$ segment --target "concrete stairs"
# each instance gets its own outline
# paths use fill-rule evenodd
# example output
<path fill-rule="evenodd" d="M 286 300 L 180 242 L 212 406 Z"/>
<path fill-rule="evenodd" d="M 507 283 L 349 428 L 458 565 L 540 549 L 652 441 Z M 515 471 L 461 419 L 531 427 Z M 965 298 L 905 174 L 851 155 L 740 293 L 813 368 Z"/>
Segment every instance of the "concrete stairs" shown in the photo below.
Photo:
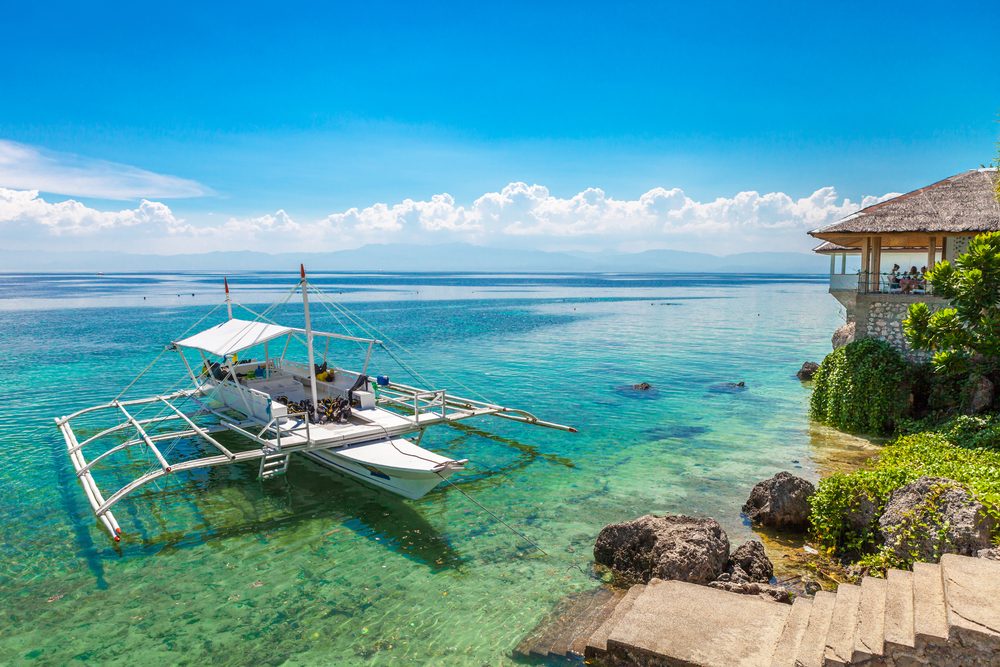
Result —
<path fill-rule="evenodd" d="M 602 588 L 569 596 L 563 599 L 552 613 L 547 616 L 515 649 L 515 654 L 521 657 L 540 659 L 571 658 L 583 658 L 585 646 L 601 625 L 614 615 L 626 592 L 607 588 Z"/>
<path fill-rule="evenodd" d="M 799 597 L 790 605 L 683 582 L 655 580 L 619 593 L 607 589 L 568 599 L 553 616 L 520 645 L 518 653 L 544 659 L 585 656 L 590 664 L 781 667 L 957 665 L 1000 665 L 1000 562 L 945 554 L 940 564 L 918 563 L 912 572 L 890 570 L 886 579 L 864 578 L 860 585 L 842 584 L 836 593 L 821 591 L 813 598 Z"/>

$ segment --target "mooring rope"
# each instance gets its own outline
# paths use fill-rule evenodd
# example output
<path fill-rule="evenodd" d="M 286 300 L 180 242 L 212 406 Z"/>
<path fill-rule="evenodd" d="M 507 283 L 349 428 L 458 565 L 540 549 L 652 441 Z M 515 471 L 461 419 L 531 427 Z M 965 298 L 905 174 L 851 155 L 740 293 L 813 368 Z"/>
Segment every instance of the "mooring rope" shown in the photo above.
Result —
<path fill-rule="evenodd" d="M 383 339 L 384 341 L 380 346 L 401 368 L 419 382 L 431 387 L 435 384 L 430 382 L 408 364 L 402 361 L 385 343 L 390 343 L 411 357 L 416 357 L 416 354 L 400 343 L 380 330 L 357 313 L 338 301 L 316 286 L 312 286 L 316 292 L 328 300 L 319 303 L 328 303 L 332 305 L 369 337 Z M 448 382 L 458 386 L 478 398 L 488 403 L 495 402 L 489 398 L 439 369 L 434 371 Z"/>
<path fill-rule="evenodd" d="M 123 389 L 115 397 L 112 402 L 118 401 L 145 373 L 149 371 L 166 352 L 170 350 L 172 346 L 165 346 L 143 370 Z M 181 339 L 224 304 L 218 304 L 181 334 L 178 338 Z"/>
<path fill-rule="evenodd" d="M 514 534 L 524 540 L 530 545 L 547 557 L 551 555 L 534 541 L 520 531 L 513 527 L 492 511 L 476 500 L 455 484 L 450 480 L 439 473 L 435 473 L 440 478 L 456 490 L 463 496 L 509 530 Z"/>

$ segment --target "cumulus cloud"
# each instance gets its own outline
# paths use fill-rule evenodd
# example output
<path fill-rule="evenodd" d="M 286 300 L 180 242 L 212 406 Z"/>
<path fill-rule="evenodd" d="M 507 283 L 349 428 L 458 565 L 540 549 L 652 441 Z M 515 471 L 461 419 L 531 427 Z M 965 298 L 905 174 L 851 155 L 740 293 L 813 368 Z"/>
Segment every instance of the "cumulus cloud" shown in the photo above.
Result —
<path fill-rule="evenodd" d="M 406 199 L 395 204 L 379 203 L 306 219 L 295 219 L 284 210 L 253 217 L 228 217 L 222 222 L 204 216 L 196 220 L 181 220 L 163 203 L 145 200 L 136 208 L 117 211 L 99 211 L 72 200 L 54 203 L 41 198 L 36 190 L 23 191 L 0 188 L 0 225 L 15 223 L 54 235 L 97 236 L 120 249 L 127 229 L 140 230 L 146 238 L 157 238 L 160 252 L 183 252 L 221 249 L 271 251 L 277 243 L 285 251 L 319 251 L 349 248 L 371 243 L 410 243 L 419 244 L 464 241 L 481 244 L 556 250 L 635 250 L 662 248 L 705 251 L 721 254 L 744 251 L 779 250 L 807 250 L 812 242 L 805 232 L 843 217 L 895 194 L 865 198 L 860 204 L 839 196 L 833 187 L 823 187 L 800 199 L 781 192 L 763 193 L 748 191 L 707 201 L 697 201 L 678 188 L 654 188 L 633 199 L 618 199 L 598 188 L 588 188 L 569 197 L 558 197 L 541 185 L 516 182 L 462 205 L 446 192 L 423 200 Z"/>
<path fill-rule="evenodd" d="M 748 191 L 703 202 L 692 199 L 680 189 L 653 188 L 634 199 L 617 199 L 599 188 L 588 188 L 570 197 L 556 197 L 544 186 L 515 181 L 500 190 L 484 194 L 467 206 L 457 204 L 451 195 L 441 194 L 424 201 L 408 199 L 393 205 L 381 203 L 327 215 L 320 223 L 335 231 L 366 240 L 427 240 L 444 237 L 481 242 L 506 238 L 551 247 L 568 244 L 600 247 L 646 244 L 652 248 L 678 243 L 682 238 L 697 239 L 712 236 L 720 248 L 741 246 L 743 241 L 770 236 L 779 247 L 805 247 L 808 243 L 802 232 L 833 221 L 894 194 L 866 198 L 861 204 L 839 198 L 834 187 L 822 187 L 806 197 L 794 198 L 782 192 L 764 193 Z M 780 241 L 783 232 L 791 243 Z"/>
<path fill-rule="evenodd" d="M 52 203 L 41 198 L 37 190 L 22 191 L 0 188 L 0 224 L 19 224 L 26 228 L 39 227 L 53 235 L 85 235 L 125 228 L 143 226 L 158 228 L 169 231 L 182 223 L 176 218 L 170 208 L 163 203 L 143 200 L 137 208 L 114 211 L 100 211 L 73 200 Z"/>
<path fill-rule="evenodd" d="M 188 235 L 196 237 L 214 237 L 222 239 L 242 239 L 243 243 L 274 233 L 287 234 L 302 231 L 302 226 L 297 223 L 283 210 L 280 209 L 274 213 L 255 217 L 244 218 L 230 217 L 224 224 L 201 226 L 187 223 L 172 225 L 169 230 L 172 235 Z"/>
<path fill-rule="evenodd" d="M 124 164 L 66 153 L 46 150 L 12 141 L 0 140 L 0 186 L 20 190 L 35 190 L 65 195 L 120 200 L 148 198 L 187 198 L 203 196 L 212 193 L 211 189 L 195 181 L 168 175 L 160 174 Z"/>

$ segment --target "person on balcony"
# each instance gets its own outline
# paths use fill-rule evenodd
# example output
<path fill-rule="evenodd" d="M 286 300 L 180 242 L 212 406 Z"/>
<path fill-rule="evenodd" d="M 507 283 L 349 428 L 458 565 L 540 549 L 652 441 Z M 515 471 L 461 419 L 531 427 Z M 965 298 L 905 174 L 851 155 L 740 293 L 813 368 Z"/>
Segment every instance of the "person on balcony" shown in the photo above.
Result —
<path fill-rule="evenodd" d="M 900 267 L 898 264 L 894 264 L 888 276 L 888 280 L 889 292 L 891 293 L 900 291 Z"/>

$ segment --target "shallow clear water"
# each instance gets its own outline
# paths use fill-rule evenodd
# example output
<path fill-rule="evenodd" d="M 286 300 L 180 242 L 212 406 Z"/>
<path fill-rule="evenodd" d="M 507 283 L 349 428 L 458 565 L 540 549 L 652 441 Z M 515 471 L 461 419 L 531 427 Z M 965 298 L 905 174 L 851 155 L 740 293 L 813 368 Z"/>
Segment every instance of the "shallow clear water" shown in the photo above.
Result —
<path fill-rule="evenodd" d="M 597 585 L 590 572 L 592 542 L 602 525 L 647 513 L 683 512 L 716 516 L 735 543 L 752 535 L 738 511 L 753 483 L 783 468 L 811 477 L 850 458 L 859 446 L 807 421 L 807 391 L 793 375 L 804 359 L 820 360 L 841 317 L 822 280 L 808 277 L 670 276 L 322 275 L 312 279 L 412 352 L 406 359 L 436 384 L 462 394 L 467 389 L 580 429 L 574 435 L 483 418 L 467 428 L 433 428 L 421 444 L 473 464 L 453 479 L 460 488 L 538 543 L 545 555 L 494 521 L 453 488 L 439 488 L 419 501 L 404 501 L 367 488 L 304 460 L 294 460 L 286 478 L 261 483 L 253 463 L 174 476 L 123 501 L 115 511 L 126 535 L 117 549 L 97 527 L 51 418 L 112 397 L 160 350 L 220 300 L 218 276 L 0 276 L 0 336 L 3 340 L 0 431 L 5 456 L 0 472 L 0 575 L 5 631 L 0 634 L 0 663 L 62 664 L 87 660 L 108 664 L 505 664 L 512 649 L 562 595 Z M 291 275 L 249 274 L 233 278 L 235 297 L 257 309 L 282 295 L 295 279 Z M 129 396 L 152 392 L 177 380 L 184 368 L 172 360 L 145 376 Z M 377 357 L 375 371 L 410 380 L 389 358 Z M 334 321 L 316 306 L 315 327 L 335 329 Z M 344 347 L 340 353 L 346 366 L 356 365 L 357 351 Z M 288 306 L 281 321 L 300 321 L 301 310 Z M 626 388 L 642 380 L 654 385 L 646 394 Z M 719 384 L 740 380 L 749 388 L 739 393 Z"/>

